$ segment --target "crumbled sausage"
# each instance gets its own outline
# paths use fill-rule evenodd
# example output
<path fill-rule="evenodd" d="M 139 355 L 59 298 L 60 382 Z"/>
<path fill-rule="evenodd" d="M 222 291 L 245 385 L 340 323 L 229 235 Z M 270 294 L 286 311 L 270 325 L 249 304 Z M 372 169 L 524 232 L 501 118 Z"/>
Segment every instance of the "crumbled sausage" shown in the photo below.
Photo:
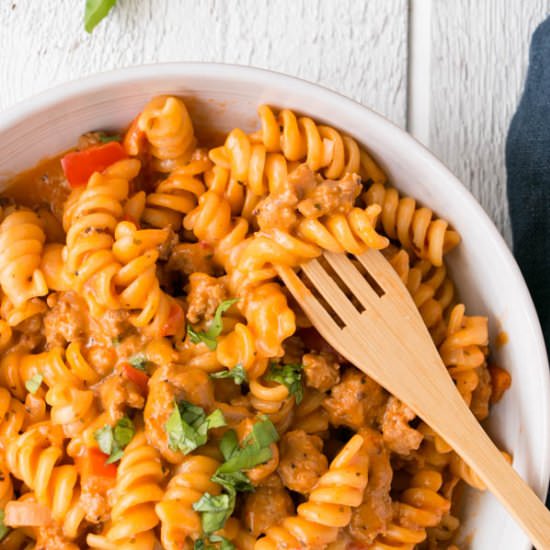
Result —
<path fill-rule="evenodd" d="M 483 366 L 477 369 L 479 382 L 476 388 L 473 392 L 470 407 L 477 419 L 481 421 L 487 418 L 489 414 L 489 405 L 492 393 L 492 384 L 490 372 L 486 366 Z"/>
<path fill-rule="evenodd" d="M 352 517 L 349 527 L 349 532 L 356 541 L 366 544 L 371 544 L 378 534 L 385 532 L 392 517 L 392 504 L 390 493 L 393 474 L 389 454 L 379 433 L 370 429 L 360 431 L 365 443 L 369 458 L 368 481 L 364 494 L 362 503 L 356 508 L 352 509 Z"/>
<path fill-rule="evenodd" d="M 327 457 L 322 453 L 323 441 L 317 436 L 308 434 L 302 430 L 286 432 L 281 441 L 280 448 L 281 452 L 278 470 L 284 485 L 291 490 L 304 494 L 308 494 L 328 468 Z"/>
<path fill-rule="evenodd" d="M 144 409 L 145 401 L 140 389 L 135 383 L 127 378 L 122 371 L 121 364 L 115 370 L 112 375 L 102 380 L 99 386 L 100 398 L 103 409 L 107 411 L 110 419 L 116 421 L 123 417 L 126 413 L 128 408 Z"/>
<path fill-rule="evenodd" d="M 282 484 L 279 478 L 276 474 L 271 474 L 253 493 L 247 493 L 244 499 L 241 515 L 242 520 L 246 528 L 253 536 L 257 537 L 266 532 L 269 527 L 276 525 L 280 525 L 286 517 L 293 515 L 294 511 L 294 507 L 290 496 Z"/>
<path fill-rule="evenodd" d="M 99 145 L 102 143 L 101 140 L 102 132 L 88 132 L 83 134 L 79 137 L 77 145 L 77 149 L 81 151 L 91 147 Z"/>
<path fill-rule="evenodd" d="M 369 377 L 355 369 L 349 369 L 344 372 L 341 381 L 330 390 L 330 395 L 323 401 L 323 407 L 328 413 L 331 424 L 335 426 L 347 426 L 353 429 L 357 430 L 363 427 L 377 425 L 382 417 L 385 403 L 387 399 L 387 393 L 375 382 Z"/>
<path fill-rule="evenodd" d="M 333 356 L 325 353 L 318 354 L 307 354 L 303 356 L 302 362 L 304 366 L 304 371 L 306 386 L 312 387 L 322 392 L 327 391 L 340 381 L 339 368 L 339 364 L 335 361 Z"/>
<path fill-rule="evenodd" d="M 384 412 L 382 424 L 383 439 L 387 446 L 394 452 L 401 455 L 408 456 L 414 450 L 418 449 L 422 441 L 423 437 L 420 432 L 409 426 L 409 422 L 415 418 L 414 412 L 406 405 L 393 396 L 388 399 L 386 408 Z"/>
<path fill-rule="evenodd" d="M 173 248 L 166 266 L 167 271 L 179 271 L 185 275 L 189 275 L 196 272 L 202 272 L 210 275 L 214 273 L 213 258 L 213 250 L 211 246 L 203 241 L 196 243 L 180 243 Z"/>
<path fill-rule="evenodd" d="M 89 334 L 91 338 L 98 342 L 106 339 L 110 340 L 119 339 L 133 330 L 130 320 L 130 312 L 126 310 L 118 309 L 116 310 L 109 310 L 96 320 L 94 317 L 89 316 Z"/>
<path fill-rule="evenodd" d="M 308 192 L 306 196 L 298 205 L 298 209 L 301 214 L 307 218 L 317 218 L 328 214 L 343 213 L 347 213 L 353 206 L 355 200 L 361 191 L 361 182 L 359 177 L 355 174 L 347 174 L 339 181 L 325 180 Z"/>
<path fill-rule="evenodd" d="M 44 331 L 48 348 L 60 346 L 64 347 L 69 342 L 76 341 L 84 337 L 88 323 L 88 314 L 86 305 L 82 299 L 73 291 L 55 293 L 47 299 L 51 308 L 44 316 Z"/>
<path fill-rule="evenodd" d="M 187 319 L 194 324 L 212 319 L 218 306 L 227 296 L 227 292 L 224 284 L 222 280 L 210 276 L 204 273 L 193 273 L 189 278 L 187 301 L 188 302 Z"/>
<path fill-rule="evenodd" d="M 293 229 L 297 221 L 297 217 L 295 211 L 298 201 L 294 193 L 288 189 L 280 193 L 269 195 L 258 204 L 254 212 L 257 216 L 258 225 L 262 231 L 266 231 L 275 228 L 285 231 L 289 231 Z"/>

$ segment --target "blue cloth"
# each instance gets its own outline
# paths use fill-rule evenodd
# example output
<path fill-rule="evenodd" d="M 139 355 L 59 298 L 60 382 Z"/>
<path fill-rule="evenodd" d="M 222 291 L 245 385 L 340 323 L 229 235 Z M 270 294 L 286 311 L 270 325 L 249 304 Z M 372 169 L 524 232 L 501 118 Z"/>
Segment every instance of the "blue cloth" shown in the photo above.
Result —
<path fill-rule="evenodd" d="M 512 226 L 514 253 L 533 298 L 545 336 L 546 348 L 550 351 L 550 133 L 550 17 L 536 29 L 531 42 L 529 67 L 523 94 L 516 113 L 512 120 L 506 144 L 507 189 Z M 550 508 L 550 492 L 545 505 Z"/>
<path fill-rule="evenodd" d="M 528 73 L 522 97 L 516 113 L 511 122 L 506 147 L 507 188 L 512 226 L 514 253 L 533 298 L 545 336 L 546 346 L 550 352 L 550 17 L 535 30 L 532 38 Z"/>

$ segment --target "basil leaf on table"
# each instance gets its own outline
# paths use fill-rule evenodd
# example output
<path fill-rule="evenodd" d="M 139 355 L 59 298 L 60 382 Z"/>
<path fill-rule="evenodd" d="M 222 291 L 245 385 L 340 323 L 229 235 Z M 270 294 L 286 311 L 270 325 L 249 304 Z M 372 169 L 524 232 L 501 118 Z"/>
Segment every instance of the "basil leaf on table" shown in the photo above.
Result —
<path fill-rule="evenodd" d="M 84 21 L 85 30 L 90 34 L 98 24 L 107 16 L 109 12 L 115 5 L 117 0 L 86 0 L 85 8 Z"/>

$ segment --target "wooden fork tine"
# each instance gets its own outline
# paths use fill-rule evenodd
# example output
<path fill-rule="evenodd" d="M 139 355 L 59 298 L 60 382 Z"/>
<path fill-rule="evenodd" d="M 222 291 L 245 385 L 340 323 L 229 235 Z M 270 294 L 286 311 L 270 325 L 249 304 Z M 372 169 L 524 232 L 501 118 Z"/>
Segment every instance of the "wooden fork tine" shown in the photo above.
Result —
<path fill-rule="evenodd" d="M 277 266 L 276 270 L 279 276 L 299 304 L 306 315 L 311 319 L 313 319 L 327 327 L 328 330 L 333 332 L 339 330 L 339 328 L 322 304 L 318 301 L 310 290 L 306 287 L 297 274 L 292 268 L 285 266 Z"/>
<path fill-rule="evenodd" d="M 317 260 L 312 260 L 302 265 L 302 269 L 321 295 L 330 303 L 334 310 L 347 325 L 354 324 L 357 320 L 359 314 L 357 310 L 342 290 L 330 275 Z"/>
<path fill-rule="evenodd" d="M 363 254 L 355 256 L 369 274 L 388 295 L 388 299 L 391 299 L 392 293 L 394 298 L 400 296 L 408 302 L 410 302 L 408 292 L 397 273 L 394 269 L 388 269 L 388 262 L 384 256 L 377 250 L 373 249 L 368 249 Z"/>
<path fill-rule="evenodd" d="M 379 300 L 379 296 L 349 258 L 345 254 L 330 253 L 326 252 L 324 256 L 331 266 L 367 310 L 371 306 L 374 301 Z"/>

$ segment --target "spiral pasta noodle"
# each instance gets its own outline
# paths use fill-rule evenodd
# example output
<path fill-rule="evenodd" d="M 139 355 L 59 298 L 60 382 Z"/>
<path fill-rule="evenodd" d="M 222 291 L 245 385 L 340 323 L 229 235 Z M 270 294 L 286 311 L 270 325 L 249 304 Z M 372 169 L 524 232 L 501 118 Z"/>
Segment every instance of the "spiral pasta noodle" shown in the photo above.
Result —
<path fill-rule="evenodd" d="M 357 506 L 361 503 L 363 491 L 367 483 L 368 459 L 363 447 L 363 438 L 356 434 L 344 447 L 330 465 L 328 472 L 323 475 L 310 494 L 308 501 L 298 506 L 297 516 L 285 519 L 281 527 L 271 527 L 264 538 L 259 539 L 255 546 L 255 550 L 275 550 L 281 548 L 310 548 L 321 545 L 326 545 L 336 540 L 338 529 L 347 525 L 351 518 L 351 507 Z"/>
<path fill-rule="evenodd" d="M 221 489 L 219 485 L 210 480 L 219 465 L 219 462 L 206 456 L 188 456 L 178 467 L 177 471 L 168 484 L 162 500 L 156 504 L 155 510 L 161 522 L 161 543 L 166 550 L 175 550 L 186 547 L 187 542 L 199 539 L 202 534 L 201 522 L 199 513 L 194 510 L 192 506 L 205 493 L 216 495 L 220 493 Z"/>
<path fill-rule="evenodd" d="M 420 258 L 429 260 L 434 266 L 441 266 L 443 255 L 454 247 L 460 242 L 460 238 L 456 232 L 448 228 L 448 223 L 441 219 L 433 219 L 433 212 L 425 207 L 417 208 L 415 200 L 409 197 L 401 198 L 397 190 L 392 188 L 387 188 L 380 184 L 373 184 L 363 196 L 367 205 L 379 205 L 381 209 L 380 222 L 389 238 L 398 240 L 405 249 Z"/>
<path fill-rule="evenodd" d="M 163 476 L 162 468 L 158 452 L 146 442 L 145 433 L 141 432 L 136 435 L 126 449 L 118 467 L 113 506 L 111 513 L 111 524 L 105 535 L 101 536 L 88 535 L 87 544 L 92 548 L 106 548 L 127 544 L 132 541 L 144 548 L 153 548 L 154 542 L 150 532 L 160 521 L 155 511 L 155 505 L 163 498 L 163 492 L 160 486 Z M 148 546 L 150 540 L 153 544 Z"/>
<path fill-rule="evenodd" d="M 45 239 L 45 234 L 37 215 L 31 211 L 22 210 L 13 212 L 6 217 L 0 225 L 0 283 L 4 292 L 15 307 L 21 307 L 27 300 L 47 294 L 48 288 L 44 275 L 40 268 Z"/>
<path fill-rule="evenodd" d="M 137 120 L 137 126 L 140 131 L 144 132 L 149 143 L 151 154 L 155 160 L 153 166 L 161 172 L 169 172 L 186 163 L 190 157 L 196 143 L 192 123 L 185 105 L 179 98 L 160 96 L 150 101 L 139 116 Z"/>
<path fill-rule="evenodd" d="M 77 291 L 83 294 L 87 301 L 93 314 L 98 316 L 103 309 L 116 309 L 119 303 L 114 288 L 113 279 L 120 269 L 112 250 L 116 225 L 121 220 L 123 212 L 121 202 L 127 198 L 129 181 L 137 175 L 140 167 L 139 161 L 132 159 L 117 162 L 102 173 L 94 173 L 86 187 L 74 190 L 67 202 L 64 213 L 63 222 L 67 235 L 64 258 L 69 279 Z"/>

